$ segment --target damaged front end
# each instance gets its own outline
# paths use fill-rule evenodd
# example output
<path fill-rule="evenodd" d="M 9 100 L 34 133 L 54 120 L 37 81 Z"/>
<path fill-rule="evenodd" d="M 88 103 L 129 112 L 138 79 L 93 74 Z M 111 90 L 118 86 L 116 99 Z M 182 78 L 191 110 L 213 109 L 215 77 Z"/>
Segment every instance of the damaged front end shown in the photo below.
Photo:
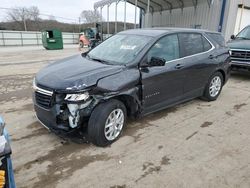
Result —
<path fill-rule="evenodd" d="M 90 104 L 94 101 L 93 97 L 90 97 L 88 92 L 83 92 L 85 93 L 77 94 L 67 94 L 65 98 L 64 97 L 63 105 L 66 105 L 67 108 L 63 110 L 60 110 L 59 118 L 68 121 L 69 125 L 71 128 L 75 128 L 82 124 L 83 122 L 83 117 L 89 116 L 91 110 L 93 106 L 93 103 L 90 107 Z"/>
<path fill-rule="evenodd" d="M 33 97 L 34 105 L 37 117 L 42 124 L 48 128 L 54 130 L 62 130 L 67 132 L 73 129 L 80 128 L 87 124 L 86 123 L 93 109 L 97 104 L 99 100 L 94 96 L 90 95 L 88 91 L 83 91 L 79 93 L 69 93 L 49 90 L 48 88 L 43 88 L 33 83 L 34 93 Z"/>
<path fill-rule="evenodd" d="M 81 84 L 84 83 L 90 83 L 86 78 L 84 82 L 80 80 L 70 84 L 66 87 L 62 87 L 54 89 L 51 89 L 47 86 L 42 85 L 34 80 L 33 86 L 34 90 L 33 100 L 37 117 L 43 125 L 51 130 L 59 130 L 67 133 L 76 130 L 82 130 L 85 132 L 89 118 L 94 109 L 99 103 L 104 102 L 112 98 L 114 98 L 123 102 L 127 109 L 127 114 L 130 116 L 137 116 L 141 111 L 141 86 L 138 84 L 140 75 L 138 69 L 131 69 L 115 74 L 111 75 L 98 80 L 95 84 Z"/>

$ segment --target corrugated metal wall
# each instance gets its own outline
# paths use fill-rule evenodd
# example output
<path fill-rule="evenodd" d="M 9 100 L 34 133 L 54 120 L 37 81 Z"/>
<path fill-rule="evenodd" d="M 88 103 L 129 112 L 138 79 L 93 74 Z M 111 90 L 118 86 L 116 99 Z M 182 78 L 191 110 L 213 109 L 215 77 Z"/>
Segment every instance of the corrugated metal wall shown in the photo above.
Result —
<path fill-rule="evenodd" d="M 215 0 L 213 4 L 209 7 L 208 3 L 206 3 L 198 4 L 197 8 L 191 7 L 187 7 L 182 10 L 183 9 L 175 9 L 170 12 L 171 11 L 164 11 L 161 13 L 158 12 L 153 14 L 147 15 L 145 17 L 145 26 L 148 27 L 169 27 L 167 26 L 173 27 L 177 27 L 198 28 L 207 29 L 217 31 L 219 23 L 219 19 L 214 19 L 220 17 L 221 6 L 222 2 L 221 0 Z"/>
<path fill-rule="evenodd" d="M 159 12 L 147 14 L 145 16 L 145 20 L 143 25 L 146 27 L 175 27 L 196 28 L 207 29 L 213 31 L 218 31 L 219 24 L 222 5 L 223 0 L 214 0 L 212 5 L 209 7 L 208 3 L 198 4 L 197 8 L 191 7 L 187 7 L 182 10 L 180 9 L 175 9 L 171 11 L 173 12 L 167 11 Z M 236 34 L 234 32 L 237 14 L 238 9 L 238 5 L 244 3 L 245 6 L 250 6 L 250 0 L 227 0 L 226 3 L 222 32 L 227 41 L 232 34 Z M 250 23 L 250 17 L 249 20 Z"/>

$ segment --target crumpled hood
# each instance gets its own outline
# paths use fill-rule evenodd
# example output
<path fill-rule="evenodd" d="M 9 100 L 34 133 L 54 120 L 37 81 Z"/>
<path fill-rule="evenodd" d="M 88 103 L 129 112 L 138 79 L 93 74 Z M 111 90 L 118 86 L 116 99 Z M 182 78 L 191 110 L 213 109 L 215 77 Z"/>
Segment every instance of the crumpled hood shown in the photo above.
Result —
<path fill-rule="evenodd" d="M 89 60 L 83 57 L 79 53 L 79 55 L 72 56 L 61 60 L 49 65 L 38 72 L 36 76 L 36 83 L 47 88 L 58 90 L 67 90 L 72 91 L 77 90 L 81 90 L 96 84 L 98 80 L 104 77 L 120 72 L 123 68 L 121 66 L 107 65 L 95 61 Z"/>
<path fill-rule="evenodd" d="M 237 49 L 250 50 L 250 40 L 234 39 L 236 40 L 230 40 L 232 41 L 228 42 L 228 46 L 232 49 Z"/>

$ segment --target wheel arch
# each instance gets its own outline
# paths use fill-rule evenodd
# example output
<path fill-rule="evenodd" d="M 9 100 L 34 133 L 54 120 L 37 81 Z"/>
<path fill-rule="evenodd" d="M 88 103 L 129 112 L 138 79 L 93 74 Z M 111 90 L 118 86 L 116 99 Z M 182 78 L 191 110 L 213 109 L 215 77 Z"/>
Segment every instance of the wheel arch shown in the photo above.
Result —
<path fill-rule="evenodd" d="M 125 94 L 121 94 L 121 95 L 116 96 L 110 99 L 116 99 L 122 102 L 125 106 L 127 110 L 127 115 L 130 116 L 136 116 L 136 113 L 137 115 L 139 109 L 139 105 L 137 101 L 133 96 Z"/>
<path fill-rule="evenodd" d="M 222 74 L 223 78 L 223 86 L 225 84 L 226 76 L 226 74 L 224 70 L 220 69 L 219 69 L 215 72 L 220 72 Z"/>

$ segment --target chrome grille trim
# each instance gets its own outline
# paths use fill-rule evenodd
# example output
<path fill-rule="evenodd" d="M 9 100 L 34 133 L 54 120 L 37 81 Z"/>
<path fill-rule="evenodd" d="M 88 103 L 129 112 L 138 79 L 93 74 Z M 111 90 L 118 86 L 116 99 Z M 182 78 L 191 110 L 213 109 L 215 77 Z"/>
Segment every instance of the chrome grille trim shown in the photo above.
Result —
<path fill-rule="evenodd" d="M 240 61 L 244 62 L 246 61 L 250 61 L 250 50 L 238 49 L 231 49 L 231 57 L 232 61 Z"/>
<path fill-rule="evenodd" d="M 35 85 L 33 85 L 33 89 L 37 92 L 45 95 L 52 96 L 53 95 L 53 91 L 49 91 L 41 88 Z"/>

